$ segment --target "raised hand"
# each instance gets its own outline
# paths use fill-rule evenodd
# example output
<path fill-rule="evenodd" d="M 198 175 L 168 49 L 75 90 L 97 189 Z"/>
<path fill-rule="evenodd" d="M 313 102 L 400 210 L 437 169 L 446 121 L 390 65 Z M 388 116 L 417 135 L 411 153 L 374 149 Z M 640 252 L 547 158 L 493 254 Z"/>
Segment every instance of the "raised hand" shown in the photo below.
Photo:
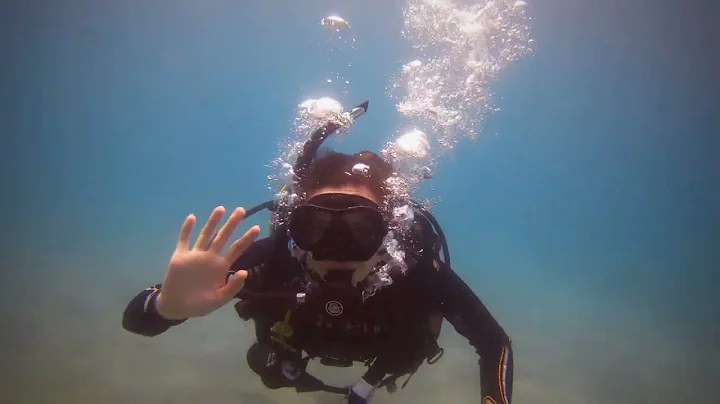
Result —
<path fill-rule="evenodd" d="M 231 266 L 257 238 L 260 232 L 259 226 L 254 226 L 232 244 L 223 255 L 223 249 L 245 216 L 245 211 L 242 207 L 236 209 L 214 238 L 212 238 L 225 213 L 225 208 L 221 206 L 214 209 L 193 247 L 190 249 L 190 237 L 197 219 L 192 214 L 187 217 L 181 229 L 176 249 L 170 261 L 156 304 L 157 312 L 164 318 L 174 320 L 205 316 L 226 304 L 242 289 L 248 272 L 242 270 L 237 272 L 228 279 L 227 276 Z"/>

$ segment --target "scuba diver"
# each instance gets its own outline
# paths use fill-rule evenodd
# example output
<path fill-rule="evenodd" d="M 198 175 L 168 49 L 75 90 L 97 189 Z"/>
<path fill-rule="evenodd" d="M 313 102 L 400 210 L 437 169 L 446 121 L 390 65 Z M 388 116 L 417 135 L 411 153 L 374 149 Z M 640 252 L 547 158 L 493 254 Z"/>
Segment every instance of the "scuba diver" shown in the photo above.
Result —
<path fill-rule="evenodd" d="M 312 134 L 295 163 L 293 192 L 298 198 L 290 203 L 267 202 L 247 211 L 238 207 L 219 230 L 225 211 L 223 207 L 215 208 L 192 247 L 189 239 L 197 220 L 192 214 L 186 218 L 162 284 L 151 286 L 132 299 L 123 314 L 123 328 L 135 334 L 154 337 L 189 319 L 207 315 L 237 298 L 235 308 L 241 319 L 254 321 L 257 340 L 247 352 L 247 363 L 269 389 L 292 387 L 299 392 L 322 391 L 343 394 L 351 404 L 369 403 L 374 392 L 381 387 L 394 393 L 399 378 L 406 377 L 402 388 L 423 363 L 433 364 L 443 355 L 437 341 L 444 318 L 475 348 L 479 358 L 482 404 L 510 404 L 512 389 L 513 361 L 510 338 L 475 294 L 451 268 L 448 246 L 441 228 L 433 216 L 414 201 L 405 203 L 412 208 L 409 223 L 399 232 L 386 180 L 393 175 L 392 165 L 368 150 L 352 155 L 333 152 L 317 153 L 322 142 L 340 127 L 330 121 Z M 311 359 L 319 359 L 322 365 L 348 367 L 357 362 L 365 363 L 367 371 L 353 386 L 329 386 L 306 371 Z M 265 208 L 274 212 L 270 237 L 259 239 L 260 227 L 254 226 L 222 253 L 234 232 L 245 218 Z M 367 111 L 367 101 L 351 111 L 353 120 Z M 403 252 L 399 265 L 396 253 L 398 245 Z"/>

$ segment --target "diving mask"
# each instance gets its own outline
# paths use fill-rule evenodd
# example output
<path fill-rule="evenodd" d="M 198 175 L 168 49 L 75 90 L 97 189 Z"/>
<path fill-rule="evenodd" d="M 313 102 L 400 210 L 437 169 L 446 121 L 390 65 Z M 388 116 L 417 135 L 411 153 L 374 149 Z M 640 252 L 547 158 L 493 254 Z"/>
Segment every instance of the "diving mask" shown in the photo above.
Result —
<path fill-rule="evenodd" d="M 388 226 L 377 204 L 370 200 L 356 195 L 342 194 L 321 194 L 310 199 L 306 203 L 295 208 L 290 217 L 289 229 L 291 237 L 299 248 L 312 254 L 313 259 L 318 261 L 353 262 L 362 262 L 370 260 L 379 250 L 388 231 Z"/>

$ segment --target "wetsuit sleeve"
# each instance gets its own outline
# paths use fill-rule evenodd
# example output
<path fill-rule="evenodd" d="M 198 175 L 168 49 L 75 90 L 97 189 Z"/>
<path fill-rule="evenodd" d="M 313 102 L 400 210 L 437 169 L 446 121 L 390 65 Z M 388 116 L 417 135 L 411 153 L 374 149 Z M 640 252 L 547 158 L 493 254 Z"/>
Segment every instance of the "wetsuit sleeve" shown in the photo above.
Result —
<path fill-rule="evenodd" d="M 127 306 L 123 315 L 123 319 L 122 324 L 124 329 L 136 334 L 150 337 L 158 335 L 166 331 L 171 327 L 180 324 L 186 320 L 168 320 L 159 315 L 155 309 L 155 301 L 160 291 L 161 285 L 157 284 L 146 289 L 134 297 Z"/>
<path fill-rule="evenodd" d="M 135 334 L 152 337 L 163 333 L 174 326 L 180 324 L 187 320 L 168 320 L 159 315 L 155 309 L 155 301 L 161 289 L 162 284 L 156 284 L 146 289 L 134 297 L 127 306 L 123 315 L 122 325 L 124 329 Z M 253 277 L 253 272 L 258 272 L 271 249 L 272 243 L 269 238 L 256 240 L 232 266 L 228 274 L 228 278 L 237 271 L 243 269 L 249 270 L 250 274 L 243 289 L 254 289 L 257 277 Z"/>
<path fill-rule="evenodd" d="M 510 404 L 512 392 L 513 360 L 511 341 L 503 329 L 476 295 L 458 275 L 454 272 L 450 266 L 440 262 L 437 269 L 431 272 L 430 278 L 437 309 L 442 313 L 444 318 L 450 322 L 458 333 L 465 337 L 476 350 L 480 358 L 479 362 L 483 403 Z"/>

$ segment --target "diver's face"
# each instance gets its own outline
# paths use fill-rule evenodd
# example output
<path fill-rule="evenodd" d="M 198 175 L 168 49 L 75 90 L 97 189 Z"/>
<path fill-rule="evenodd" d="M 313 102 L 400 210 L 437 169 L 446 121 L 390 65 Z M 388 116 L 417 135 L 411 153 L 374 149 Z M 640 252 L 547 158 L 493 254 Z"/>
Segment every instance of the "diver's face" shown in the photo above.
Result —
<path fill-rule="evenodd" d="M 387 230 L 386 224 L 379 207 L 381 198 L 365 186 L 347 185 L 338 187 L 327 187 L 308 194 L 307 202 L 297 208 L 291 217 L 290 226 L 291 235 L 299 247 L 313 253 L 314 268 L 319 269 L 354 269 L 361 263 L 372 259 L 380 246 Z"/>

